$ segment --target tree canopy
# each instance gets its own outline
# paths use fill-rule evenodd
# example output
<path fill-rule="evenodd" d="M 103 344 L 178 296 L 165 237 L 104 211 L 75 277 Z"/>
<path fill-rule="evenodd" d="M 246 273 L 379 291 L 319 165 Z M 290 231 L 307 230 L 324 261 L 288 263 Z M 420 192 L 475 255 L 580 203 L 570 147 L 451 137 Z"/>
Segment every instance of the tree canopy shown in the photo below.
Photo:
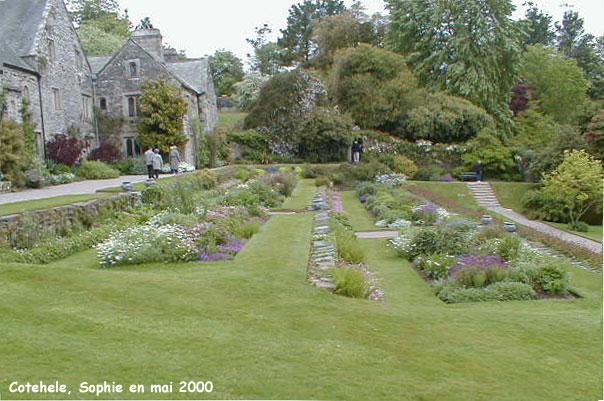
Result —
<path fill-rule="evenodd" d="M 511 88 L 518 83 L 518 71 L 521 49 L 522 30 L 510 17 L 514 8 L 510 0 L 386 0 L 391 13 L 391 23 L 389 43 L 392 49 L 407 55 L 409 64 L 414 70 L 422 83 L 430 89 L 444 91 L 467 99 L 482 107 L 490 113 L 502 124 L 511 123 L 508 105 Z"/>
<path fill-rule="evenodd" d="M 164 81 L 158 81 L 154 82 L 146 82 L 141 85 L 142 94 L 140 98 L 141 114 L 140 122 L 137 127 L 138 129 L 138 138 L 141 146 L 145 148 L 150 147 L 159 148 L 161 152 L 168 153 L 170 146 L 182 147 L 189 141 L 184 133 L 184 118 L 188 110 L 187 105 L 180 88 L 172 85 Z"/>
<path fill-rule="evenodd" d="M 245 75 L 243 68 L 243 62 L 233 53 L 224 49 L 215 50 L 215 54 L 209 57 L 209 62 L 214 83 L 216 89 L 217 95 L 229 95 L 233 94 L 235 90 L 234 85 L 243 79 Z"/>

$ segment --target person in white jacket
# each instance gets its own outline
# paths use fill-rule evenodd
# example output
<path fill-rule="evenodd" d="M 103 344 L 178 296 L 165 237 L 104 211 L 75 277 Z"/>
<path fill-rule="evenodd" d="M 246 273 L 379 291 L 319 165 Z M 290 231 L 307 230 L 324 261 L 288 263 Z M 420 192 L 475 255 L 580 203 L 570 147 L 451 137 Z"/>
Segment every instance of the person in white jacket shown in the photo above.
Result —
<path fill-rule="evenodd" d="M 152 148 L 150 146 L 149 149 L 144 153 L 148 174 L 148 178 L 151 179 L 154 177 L 153 158 L 155 154 Z"/>
<path fill-rule="evenodd" d="M 155 149 L 152 161 L 154 173 L 154 178 L 157 179 L 159 178 L 159 174 L 161 171 L 164 164 L 163 159 L 159 152 L 159 149 Z"/>

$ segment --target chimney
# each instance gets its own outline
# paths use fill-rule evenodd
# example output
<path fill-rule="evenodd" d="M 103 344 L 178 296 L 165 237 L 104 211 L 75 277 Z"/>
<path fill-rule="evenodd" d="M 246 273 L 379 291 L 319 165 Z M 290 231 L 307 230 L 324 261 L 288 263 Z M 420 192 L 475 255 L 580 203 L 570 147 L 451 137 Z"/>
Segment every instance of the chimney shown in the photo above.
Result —
<path fill-rule="evenodd" d="M 159 29 L 140 29 L 133 32 L 132 37 L 133 40 L 149 53 L 160 61 L 164 61 L 163 40 Z"/>
<path fill-rule="evenodd" d="M 177 50 L 173 48 L 167 47 L 169 48 L 164 48 L 164 58 L 166 62 L 171 62 L 180 61 L 181 59 L 179 54 Z"/>

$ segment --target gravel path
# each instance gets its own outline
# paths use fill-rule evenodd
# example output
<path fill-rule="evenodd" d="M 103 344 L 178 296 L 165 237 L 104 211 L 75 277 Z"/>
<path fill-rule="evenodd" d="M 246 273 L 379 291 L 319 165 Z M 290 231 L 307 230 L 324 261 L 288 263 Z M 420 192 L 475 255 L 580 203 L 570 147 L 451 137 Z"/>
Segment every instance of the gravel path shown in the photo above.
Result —
<path fill-rule="evenodd" d="M 134 183 L 144 182 L 147 178 L 145 175 L 129 175 L 114 179 L 100 180 L 88 180 L 66 184 L 46 187 L 38 189 L 28 189 L 13 193 L 6 193 L 0 194 L 0 204 L 4 204 L 16 202 L 42 199 L 68 195 L 93 194 L 102 189 L 115 187 L 119 187 L 123 182 L 128 181 Z"/>
<path fill-rule="evenodd" d="M 356 232 L 357 238 L 364 239 L 375 239 L 386 238 L 388 239 L 397 237 L 400 235 L 400 231 L 366 231 L 362 232 Z"/>

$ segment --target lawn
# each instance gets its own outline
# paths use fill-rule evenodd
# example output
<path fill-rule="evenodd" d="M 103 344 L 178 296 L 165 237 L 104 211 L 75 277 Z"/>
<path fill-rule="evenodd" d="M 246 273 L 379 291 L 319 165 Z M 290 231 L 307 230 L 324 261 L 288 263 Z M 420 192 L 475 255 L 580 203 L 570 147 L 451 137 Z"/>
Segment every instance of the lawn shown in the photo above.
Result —
<path fill-rule="evenodd" d="M 516 211 L 520 213 L 523 213 L 522 199 L 528 191 L 538 189 L 540 185 L 532 183 L 510 182 L 490 182 L 491 186 L 495 192 L 502 206 Z"/>
<path fill-rule="evenodd" d="M 301 179 L 295 189 L 291 197 L 286 200 L 281 207 L 280 207 L 275 210 L 293 210 L 298 211 L 307 209 L 317 191 L 317 187 L 315 185 L 315 179 Z"/>
<path fill-rule="evenodd" d="M 81 202 L 113 196 L 112 194 L 92 194 L 70 195 L 60 196 L 36 200 L 24 201 L 4 204 L 0 205 L 0 216 L 22 213 L 22 212 L 29 211 L 52 208 L 55 207 L 69 205 L 77 202 Z"/>
<path fill-rule="evenodd" d="M 185 380 L 212 380 L 215 389 L 211 395 L 178 393 L 166 394 L 108 394 L 100 398 L 281 399 L 388 400 L 598 400 L 602 393 L 602 276 L 574 268 L 573 284 L 585 298 L 569 301 L 553 300 L 447 305 L 439 301 L 410 265 L 389 251 L 384 240 L 362 240 L 369 266 L 379 279 L 387 297 L 384 303 L 337 297 L 305 283 L 313 214 L 302 214 L 273 217 L 233 261 L 204 264 L 149 265 L 101 270 L 92 250 L 48 266 L 0 265 L 0 313 L 2 321 L 0 392 L 7 399 L 41 398 L 86 399 L 94 397 L 76 392 L 80 382 L 101 383 L 105 380 L 125 384 L 163 384 Z M 62 381 L 74 392 L 70 395 L 9 394 L 10 382 Z M 293 203 L 310 194 L 304 180 L 294 194 Z M 361 225 L 360 209 L 348 209 L 353 224 Z"/>
<path fill-rule="evenodd" d="M 569 229 L 567 223 L 562 223 L 546 222 L 546 223 L 555 227 L 572 233 L 587 238 L 594 240 L 598 242 L 603 242 L 603 229 L 602 225 L 589 225 L 588 232 L 581 232 L 573 231 Z"/>
<path fill-rule="evenodd" d="M 479 208 L 476 202 L 465 183 L 457 182 L 420 181 L 409 181 L 409 185 L 415 185 L 423 187 L 433 192 L 458 202 L 467 207 L 477 209 Z"/>
<path fill-rule="evenodd" d="M 237 130 L 242 128 L 243 121 L 248 113 L 242 112 L 238 112 L 220 111 L 219 116 L 218 127 L 227 130 Z"/>
<path fill-rule="evenodd" d="M 355 191 L 344 191 L 342 194 L 342 204 L 348 216 L 355 216 L 351 221 L 354 231 L 369 231 L 392 230 L 387 228 L 379 228 L 375 226 L 375 219 L 364 207 L 357 198 Z"/>

